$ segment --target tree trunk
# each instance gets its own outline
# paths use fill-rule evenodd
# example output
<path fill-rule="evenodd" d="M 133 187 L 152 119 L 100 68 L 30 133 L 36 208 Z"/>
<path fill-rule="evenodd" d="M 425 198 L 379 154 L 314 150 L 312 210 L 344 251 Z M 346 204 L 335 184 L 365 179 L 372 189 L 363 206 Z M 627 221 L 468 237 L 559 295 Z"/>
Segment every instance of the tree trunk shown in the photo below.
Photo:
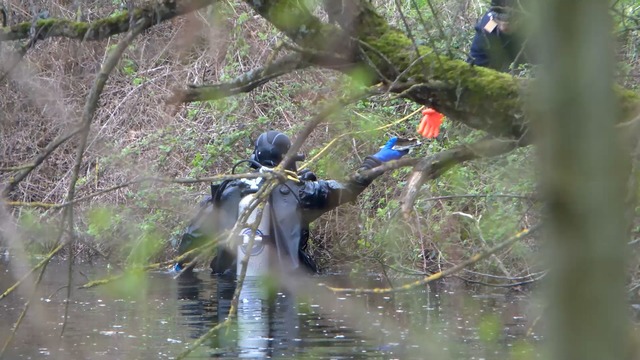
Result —
<path fill-rule="evenodd" d="M 553 358 L 582 360 L 625 359 L 628 347 L 627 305 L 625 301 L 625 249 L 627 225 L 624 212 L 625 178 L 629 170 L 629 159 L 624 154 L 621 137 L 616 133 L 615 126 L 621 115 L 613 89 L 614 49 L 607 0 L 547 0 L 542 2 L 537 26 L 543 67 L 534 108 L 540 110 L 539 124 L 533 124 L 538 136 L 544 171 L 542 180 L 548 202 L 547 226 L 553 272 L 550 290 L 550 323 Z"/>

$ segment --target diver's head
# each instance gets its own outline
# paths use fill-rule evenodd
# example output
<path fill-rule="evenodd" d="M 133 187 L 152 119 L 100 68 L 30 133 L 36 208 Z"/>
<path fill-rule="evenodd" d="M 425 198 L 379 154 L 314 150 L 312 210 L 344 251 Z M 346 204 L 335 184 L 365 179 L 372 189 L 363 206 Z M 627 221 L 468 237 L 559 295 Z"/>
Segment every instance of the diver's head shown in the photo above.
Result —
<path fill-rule="evenodd" d="M 291 146 L 291 141 L 286 135 L 280 132 L 271 130 L 261 134 L 256 141 L 254 150 L 250 158 L 263 166 L 270 167 L 276 167 L 281 162 Z M 290 170 L 295 168 L 295 161 L 300 161 L 304 160 L 304 155 L 299 154 L 294 157 L 291 165 L 289 166 Z"/>

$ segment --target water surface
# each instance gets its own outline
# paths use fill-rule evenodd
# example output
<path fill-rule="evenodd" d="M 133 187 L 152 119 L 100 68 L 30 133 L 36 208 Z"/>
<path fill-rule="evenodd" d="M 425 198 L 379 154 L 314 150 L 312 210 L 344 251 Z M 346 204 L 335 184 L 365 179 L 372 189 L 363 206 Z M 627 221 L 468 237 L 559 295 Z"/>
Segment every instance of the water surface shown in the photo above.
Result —
<path fill-rule="evenodd" d="M 375 276 L 355 279 L 348 276 L 326 275 L 303 279 L 307 289 L 293 294 L 290 289 L 278 288 L 272 292 L 266 291 L 261 278 L 248 279 L 242 294 L 236 323 L 215 332 L 214 336 L 191 354 L 189 358 L 254 358 L 391 359 L 396 358 L 469 359 L 512 358 L 517 353 L 526 352 L 528 358 L 536 358 L 537 334 L 525 334 L 539 311 L 526 296 L 485 288 L 480 292 L 453 288 L 449 286 L 423 287 L 407 293 L 370 295 L 333 294 L 317 283 L 354 287 L 384 287 L 387 283 Z M 76 286 L 108 275 L 104 265 L 81 264 L 74 266 L 72 294 L 64 336 L 60 338 L 64 315 L 68 264 L 50 264 L 26 317 L 5 354 L 5 359 L 173 359 L 193 342 L 227 317 L 236 282 L 201 272 L 175 279 L 172 274 L 157 272 L 134 276 L 96 288 L 77 290 Z M 4 344 L 30 293 L 26 286 L 0 302 L 0 346 Z M 16 270 L 6 261 L 0 263 L 0 291 L 14 283 Z M 397 283 L 410 280 L 395 279 Z"/>

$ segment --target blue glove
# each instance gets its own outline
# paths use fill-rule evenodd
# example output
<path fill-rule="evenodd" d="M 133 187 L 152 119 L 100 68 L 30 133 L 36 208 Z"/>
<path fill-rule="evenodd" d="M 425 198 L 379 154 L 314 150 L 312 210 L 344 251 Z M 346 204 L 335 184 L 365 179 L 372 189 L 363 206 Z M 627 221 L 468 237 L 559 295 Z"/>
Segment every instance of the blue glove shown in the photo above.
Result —
<path fill-rule="evenodd" d="M 386 161 L 396 160 L 407 154 L 410 150 L 394 150 L 393 147 L 399 138 L 396 137 L 391 137 L 387 142 L 380 151 L 373 155 L 372 157 L 382 162 L 388 162 Z"/>
<path fill-rule="evenodd" d="M 169 271 L 170 273 L 174 273 L 174 274 L 178 273 L 183 270 L 183 266 L 179 263 L 175 263 Z"/>

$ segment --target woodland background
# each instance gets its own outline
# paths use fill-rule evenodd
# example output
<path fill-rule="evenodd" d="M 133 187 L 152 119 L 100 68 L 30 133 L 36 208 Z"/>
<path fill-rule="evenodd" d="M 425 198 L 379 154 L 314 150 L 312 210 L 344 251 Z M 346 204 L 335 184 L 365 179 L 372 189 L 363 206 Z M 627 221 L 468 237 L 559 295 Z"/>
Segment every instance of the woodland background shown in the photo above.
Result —
<path fill-rule="evenodd" d="M 359 48 L 371 57 L 356 56 L 367 68 L 350 67 L 352 59 L 327 57 L 321 44 L 312 49 L 315 27 L 288 29 L 289 23 L 277 17 L 278 11 L 295 16 L 300 5 L 326 24 L 341 24 L 318 3 L 215 1 L 204 7 L 201 1 L 185 1 L 199 10 L 165 19 L 161 10 L 179 2 L 163 1 L 156 19 L 127 45 L 100 96 L 93 115 L 86 99 L 102 66 L 126 35 L 122 24 L 143 24 L 128 14 L 154 6 L 152 2 L 89 1 L 83 2 L 58 1 L 5 1 L 11 31 L 1 32 L 2 75 L 0 101 L 0 183 L 5 185 L 2 214 L 3 239 L 27 266 L 55 250 L 58 257 L 83 261 L 104 260 L 118 267 L 146 265 L 175 257 L 170 241 L 178 236 L 210 185 L 202 178 L 228 173 L 237 161 L 248 158 L 257 134 L 276 128 L 297 139 L 307 123 L 336 101 L 368 90 L 367 98 L 351 101 L 327 115 L 301 146 L 308 159 L 321 154 L 310 167 L 321 178 L 341 179 L 353 172 L 364 157 L 375 152 L 390 136 L 415 137 L 420 113 L 411 114 L 430 101 L 424 94 L 439 96 L 446 119 L 442 136 L 418 148 L 409 157 L 436 160 L 440 154 L 452 154 L 451 162 L 433 169 L 423 186 L 409 186 L 414 167 L 402 167 L 385 172 L 354 204 L 345 205 L 319 219 L 312 229 L 311 251 L 325 271 L 377 272 L 393 278 L 403 275 L 425 275 L 445 269 L 495 245 L 523 229 L 534 228 L 546 214 L 540 176 L 546 158 L 525 137 L 517 90 L 538 72 L 536 66 L 516 69 L 509 75 L 482 69 L 470 76 L 463 71 L 472 36 L 474 23 L 487 10 L 487 2 L 468 0 L 446 1 L 432 0 L 354 2 L 375 13 L 404 35 L 397 52 L 381 43 Z M 541 256 L 542 240 L 536 236 L 526 238 L 457 274 L 464 280 L 497 286 L 523 286 L 545 277 L 548 265 Z M 640 5 L 634 1 L 614 1 L 606 8 L 614 26 L 608 26 L 616 45 L 614 75 L 623 104 L 619 122 L 629 119 L 637 99 Z M 254 69 L 271 66 L 279 59 L 298 54 L 312 59 L 311 66 L 297 62 L 283 74 L 240 87 L 217 87 L 209 94 L 189 92 L 188 84 L 238 83 Z M 426 59 L 442 68 L 426 70 L 423 78 L 397 76 L 403 81 L 381 82 L 396 69 L 383 65 L 393 53 L 411 58 L 404 65 Z M 635 202 L 629 201 L 625 210 L 630 254 L 640 230 Z M 638 298 L 638 260 L 636 255 L 622 262 L 628 271 L 627 296 Z M 504 148 L 459 155 L 459 149 L 490 143 L 496 134 L 517 142 Z M 89 32 L 79 38 L 81 22 L 114 21 L 106 36 Z M 52 19 L 70 19 L 61 36 L 40 38 Z M 552 5 L 589 9 L 597 2 L 547 1 Z M 634 160 L 629 162 L 633 174 L 611 185 L 631 184 L 629 197 L 636 193 Z M 91 124 L 72 135 L 88 132 L 88 137 L 66 135 L 89 113 Z M 25 178 L 14 182 L 41 154 L 47 154 Z M 474 95 L 455 102 L 461 88 Z M 432 52 L 418 56 L 411 51 L 426 46 Z M 412 93 L 416 84 L 427 88 L 424 93 Z M 588 62 L 588 57 L 569 59 L 575 63 Z M 579 16 L 565 13 L 567 24 Z M 197 96 L 209 96 L 216 101 L 200 101 Z M 378 71 L 379 79 L 372 78 L 371 67 Z M 374 21 L 354 24 L 373 27 Z M 458 87 L 447 88 L 457 78 Z M 62 137 L 59 147 L 48 151 Z M 540 102 L 532 102 L 533 114 Z M 77 150 L 84 148 L 80 162 Z"/>

